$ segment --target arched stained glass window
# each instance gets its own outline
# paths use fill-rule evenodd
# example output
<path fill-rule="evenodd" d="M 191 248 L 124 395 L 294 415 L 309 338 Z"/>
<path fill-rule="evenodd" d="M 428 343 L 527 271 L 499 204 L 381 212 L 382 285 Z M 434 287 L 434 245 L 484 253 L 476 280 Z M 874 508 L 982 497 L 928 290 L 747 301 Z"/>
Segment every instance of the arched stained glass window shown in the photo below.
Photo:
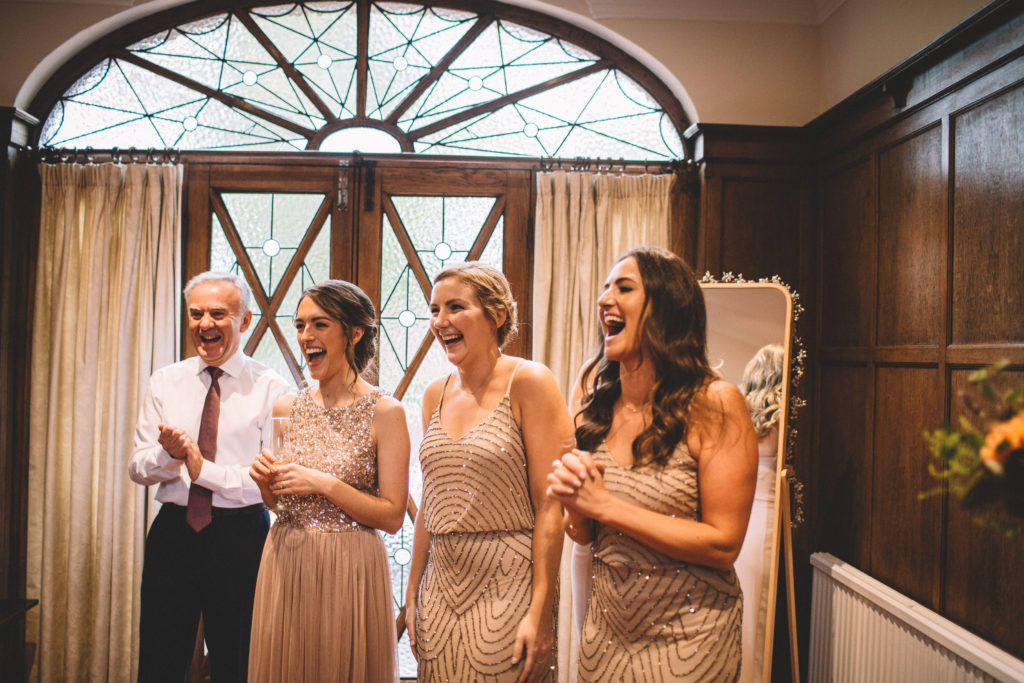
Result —
<path fill-rule="evenodd" d="M 652 160 L 680 159 L 685 155 L 680 133 L 687 123 L 677 100 L 643 67 L 613 46 L 576 28 L 525 10 L 486 2 L 452 2 L 453 7 L 359 0 L 348 2 L 303 2 L 222 11 L 147 35 L 124 46 L 104 50 L 106 56 L 80 76 L 56 99 L 41 131 L 41 146 L 110 148 L 117 147 L 268 151 L 322 150 L 344 152 L 541 157 L 595 157 Z M 226 3 L 194 3 L 193 16 L 205 4 L 212 8 Z"/>

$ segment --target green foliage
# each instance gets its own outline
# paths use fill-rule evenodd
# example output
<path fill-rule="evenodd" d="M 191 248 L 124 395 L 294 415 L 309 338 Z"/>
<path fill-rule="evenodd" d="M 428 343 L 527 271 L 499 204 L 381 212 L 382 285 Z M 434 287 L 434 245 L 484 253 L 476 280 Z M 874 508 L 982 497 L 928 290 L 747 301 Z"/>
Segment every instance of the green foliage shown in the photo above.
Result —
<path fill-rule="evenodd" d="M 988 433 L 994 426 L 1018 416 L 1024 408 L 1024 383 L 1012 387 L 1003 373 L 1010 364 L 1007 360 L 975 371 L 969 378 L 969 389 L 959 395 L 966 413 L 960 415 L 956 427 L 945 421 L 938 429 L 923 431 L 923 438 L 932 456 L 928 464 L 928 473 L 939 482 L 937 486 L 918 494 L 919 501 L 947 492 L 959 500 L 961 508 L 969 511 L 975 523 L 1014 538 L 1024 533 L 1024 449 L 1017 449 L 1008 455 L 1000 473 L 984 465 L 980 454 Z M 1005 438 L 1000 446 L 1007 445 Z"/>

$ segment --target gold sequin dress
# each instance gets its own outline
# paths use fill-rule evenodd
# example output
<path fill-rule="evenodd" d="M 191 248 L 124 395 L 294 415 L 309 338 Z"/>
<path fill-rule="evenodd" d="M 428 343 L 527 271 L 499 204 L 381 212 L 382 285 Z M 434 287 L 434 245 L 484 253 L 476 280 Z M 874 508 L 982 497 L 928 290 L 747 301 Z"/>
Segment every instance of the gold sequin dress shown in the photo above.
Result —
<path fill-rule="evenodd" d="M 377 530 L 359 524 L 321 495 L 280 497 L 276 521 L 264 547 L 256 589 L 249 661 L 249 681 L 350 681 L 354 683 L 396 681 L 396 630 L 388 561 L 383 541 Z M 309 389 L 299 394 L 291 410 L 291 424 L 285 447 L 285 457 L 303 465 L 329 473 L 359 489 L 376 495 L 378 486 L 376 453 L 371 434 L 374 411 L 381 392 L 377 389 L 350 406 L 325 409 L 316 404 Z"/>
<path fill-rule="evenodd" d="M 420 457 L 423 476 L 423 511 L 425 528 L 431 535 L 428 560 L 418 593 L 416 623 L 420 681 L 481 682 L 517 681 L 521 666 L 512 665 L 511 659 L 517 628 L 528 609 L 532 593 L 532 533 L 535 517 L 530 494 L 523 437 L 512 411 L 508 388 L 500 403 L 482 422 L 457 439 L 447 434 L 440 422 L 441 401 L 435 409 L 421 444 Z M 553 668 L 548 679 L 555 680 Z"/>
<path fill-rule="evenodd" d="M 598 524 L 593 547 L 593 584 L 580 644 L 579 680 L 629 682 L 736 681 L 741 664 L 742 597 L 734 570 L 723 571 L 675 560 L 610 527 Z M 692 519 L 699 519 L 697 465 L 684 445 L 680 445 L 666 466 L 646 465 L 631 469 L 618 466 L 604 447 L 594 453 L 595 461 L 605 465 L 604 481 L 609 493 L 660 513 Z"/>

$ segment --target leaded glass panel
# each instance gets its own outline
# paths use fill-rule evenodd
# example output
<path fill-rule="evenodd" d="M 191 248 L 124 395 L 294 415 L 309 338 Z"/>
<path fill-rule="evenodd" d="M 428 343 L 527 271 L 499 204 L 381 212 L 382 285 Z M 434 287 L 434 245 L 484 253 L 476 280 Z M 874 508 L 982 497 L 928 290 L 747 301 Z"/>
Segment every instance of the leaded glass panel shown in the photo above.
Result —
<path fill-rule="evenodd" d="M 411 3 L 370 3 L 367 27 L 360 28 L 356 2 L 303 2 L 227 12 L 157 32 L 126 47 L 128 55 L 115 51 L 74 83 L 54 105 L 43 126 L 40 143 L 47 146 L 248 150 L 278 152 L 314 149 L 340 130 L 371 124 L 396 137 L 398 148 L 416 153 L 575 158 L 677 159 L 686 155 L 679 135 L 686 122 L 673 120 L 655 97 L 621 69 L 605 65 L 602 55 L 534 28 L 496 17 Z M 366 53 L 364 93 L 358 89 L 361 49 Z"/>
<path fill-rule="evenodd" d="M 280 304 L 275 311 L 260 310 L 254 300 L 254 321 L 243 334 L 243 346 L 248 344 L 264 315 L 272 314 L 305 381 L 310 379 L 294 333 L 292 318 L 302 291 L 307 287 L 330 277 L 330 232 L 312 223 L 325 197 L 321 194 L 279 193 L 223 193 L 221 198 L 244 249 L 245 254 L 238 254 L 232 248 L 220 219 L 216 213 L 212 214 L 211 255 L 211 269 L 243 274 L 240 258 L 247 260 L 269 300 L 275 297 L 283 276 L 308 231 L 313 229 L 318 233 L 297 274 L 288 285 Z M 272 331 L 267 328 L 252 356 L 278 371 L 285 378 L 293 375 Z"/>
<path fill-rule="evenodd" d="M 289 61 L 328 105 L 333 115 L 339 119 L 351 118 L 357 115 L 355 84 L 358 27 L 355 3 L 323 2 L 319 3 L 306 3 L 269 8 L 258 8 L 251 12 L 256 24 L 281 51 L 285 59 Z"/>
<path fill-rule="evenodd" d="M 400 221 L 396 226 L 385 215 L 382 230 L 379 383 L 386 391 L 394 392 L 405 378 L 409 383 L 401 398 L 405 408 L 412 444 L 418 444 L 422 437 L 422 396 L 428 384 L 451 370 L 443 350 L 432 340 L 425 356 L 417 367 L 412 363 L 423 341 L 431 338 L 428 302 L 413 269 L 421 269 L 429 281 L 449 263 L 466 260 L 473 244 L 483 229 L 496 201 L 494 197 L 412 196 L 390 196 Z M 408 566 L 399 561 L 411 556 L 414 520 L 407 518 L 399 534 L 385 537 L 391 559 L 392 583 L 398 609 L 404 600 Z M 499 219 L 479 259 L 497 268 L 502 269 L 504 221 Z M 416 665 L 405 634 L 399 644 L 399 667 L 402 677 L 415 677 Z M 422 497 L 422 476 L 415 450 L 410 460 L 410 495 L 417 503 Z M 399 233 L 412 242 L 417 261 L 411 264 L 401 246 Z"/>
<path fill-rule="evenodd" d="M 413 87 L 451 48 L 467 31 L 476 17 L 472 13 L 453 11 L 438 12 L 422 6 L 391 3 L 381 3 L 372 5 L 370 19 L 370 41 L 367 116 L 384 119 Z"/>

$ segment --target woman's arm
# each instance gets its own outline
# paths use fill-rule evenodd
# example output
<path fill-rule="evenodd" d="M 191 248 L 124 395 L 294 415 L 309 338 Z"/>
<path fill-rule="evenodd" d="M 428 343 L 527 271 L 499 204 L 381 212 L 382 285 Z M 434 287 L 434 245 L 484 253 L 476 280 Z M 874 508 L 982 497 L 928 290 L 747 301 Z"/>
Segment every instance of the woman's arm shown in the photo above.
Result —
<path fill-rule="evenodd" d="M 248 473 L 259 489 L 264 503 L 270 508 L 274 508 L 277 504 L 277 497 L 272 490 L 272 486 L 277 473 L 276 458 L 264 448 L 261 453 L 253 462 Z M 272 417 L 289 417 L 293 405 L 297 398 L 295 395 L 286 395 L 273 404 Z"/>
<path fill-rule="evenodd" d="M 559 459 L 554 463 L 554 469 L 548 476 L 548 484 L 547 495 L 561 505 L 562 500 L 561 496 L 571 496 L 582 482 L 575 472 L 568 470 Z M 591 543 L 594 538 L 594 525 L 592 519 L 582 515 L 572 508 L 564 507 L 563 522 L 565 532 L 574 542 L 585 545 Z M 582 407 L 586 365 L 581 369 L 577 379 L 570 406 L 570 416 L 574 426 Z M 590 477 L 591 474 L 581 471 L 581 476 Z"/>
<path fill-rule="evenodd" d="M 416 643 L 416 607 L 420 585 L 429 558 L 430 534 L 426 531 L 423 515 L 423 501 L 422 499 L 416 516 L 413 549 L 406 591 L 405 614 L 406 625 L 412 652 L 418 658 Z M 422 415 L 423 433 L 426 433 L 433 411 L 440 399 L 443 388 L 443 380 L 437 380 L 430 384 L 425 391 L 422 402 Z"/>
<path fill-rule="evenodd" d="M 418 655 L 416 639 L 416 608 L 420 583 L 428 561 L 430 540 L 430 534 L 425 530 L 421 505 L 416 516 L 413 549 L 406 591 L 405 610 L 405 619 L 411 650 L 418 660 Z"/>
<path fill-rule="evenodd" d="M 514 411 L 518 407 L 518 417 L 526 449 L 527 467 L 531 497 L 535 512 L 535 522 L 532 545 L 533 557 L 533 586 L 530 607 L 517 632 L 513 660 L 517 662 L 525 646 L 526 654 L 521 681 L 534 680 L 541 677 L 549 665 L 547 653 L 551 650 L 553 605 L 563 539 L 562 515 L 559 504 L 546 495 L 548 484 L 547 477 L 555 462 L 571 443 L 573 429 L 566 407 L 550 370 L 538 363 L 525 362 L 515 376 L 512 395 Z"/>
<path fill-rule="evenodd" d="M 675 518 L 652 511 L 611 495 L 604 487 L 603 475 L 583 479 L 574 495 L 558 497 L 567 508 L 629 535 L 654 549 L 677 559 L 721 569 L 731 568 L 741 548 L 750 512 L 756 482 L 757 442 L 746 406 L 740 393 L 733 385 L 720 380 L 712 383 L 703 396 L 705 408 L 696 410 L 703 419 L 691 425 L 688 441 L 689 450 L 697 462 L 701 517 L 699 521 Z M 592 471 L 593 462 L 585 452 L 562 458 L 572 472 Z"/>
<path fill-rule="evenodd" d="M 272 491 L 275 495 L 291 494 L 298 495 L 322 494 L 354 520 L 366 526 L 394 533 L 402 526 L 408 498 L 408 464 L 410 445 L 404 410 L 400 402 L 391 397 L 383 396 L 377 401 L 372 428 L 376 443 L 378 467 L 378 496 L 353 487 L 330 474 L 293 463 L 278 464 Z"/>

